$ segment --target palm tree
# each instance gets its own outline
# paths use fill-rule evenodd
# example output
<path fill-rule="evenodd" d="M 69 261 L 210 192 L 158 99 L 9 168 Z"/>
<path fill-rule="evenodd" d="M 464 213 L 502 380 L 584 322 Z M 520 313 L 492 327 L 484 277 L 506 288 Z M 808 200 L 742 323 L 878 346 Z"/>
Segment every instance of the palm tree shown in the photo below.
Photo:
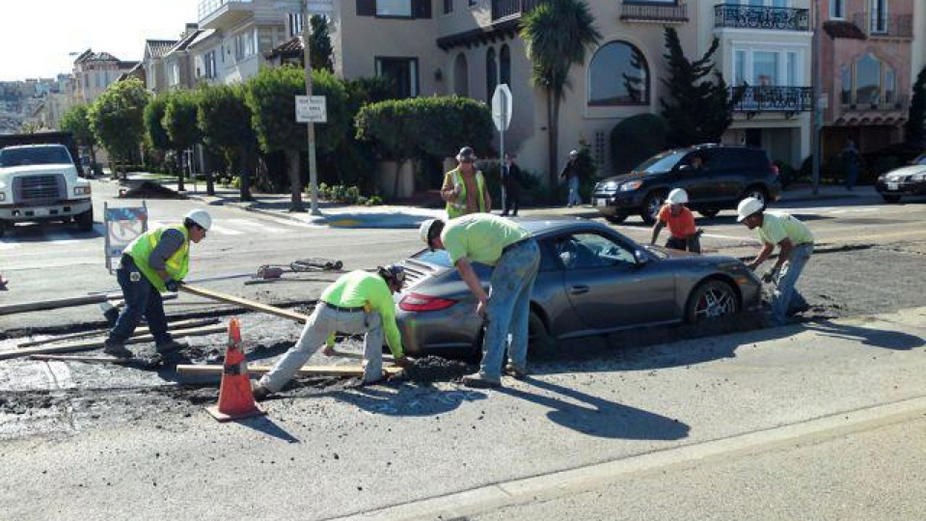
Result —
<path fill-rule="evenodd" d="M 547 94 L 549 177 L 551 189 L 557 184 L 558 165 L 557 150 L 559 109 L 569 83 L 569 71 L 572 65 L 584 63 L 587 48 L 596 44 L 602 36 L 594 26 L 594 18 L 583 0 L 548 0 L 529 11 L 523 18 L 520 36 L 526 43 L 528 57 L 532 63 L 532 84 L 545 89 Z"/>

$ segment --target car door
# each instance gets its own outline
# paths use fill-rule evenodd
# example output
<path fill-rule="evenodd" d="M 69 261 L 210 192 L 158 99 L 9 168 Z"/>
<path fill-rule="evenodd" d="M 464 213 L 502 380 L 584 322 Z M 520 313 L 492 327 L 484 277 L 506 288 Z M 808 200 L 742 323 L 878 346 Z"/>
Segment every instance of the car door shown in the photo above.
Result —
<path fill-rule="evenodd" d="M 704 149 L 693 152 L 680 162 L 680 177 L 676 187 L 684 188 L 688 194 L 690 203 L 696 205 L 700 203 L 712 201 L 717 198 L 715 183 L 715 169 L 717 163 L 714 150 L 708 149 Z M 699 156 L 703 162 L 701 168 L 691 168 L 691 161 L 694 156 Z"/>
<path fill-rule="evenodd" d="M 563 286 L 576 315 L 589 330 L 602 330 L 670 320 L 677 315 L 674 299 L 675 287 L 674 277 L 658 269 L 652 269 L 642 248 L 643 259 L 637 260 L 636 251 L 640 248 L 631 242 L 597 232 L 590 231 L 573 233 L 559 237 L 555 244 L 555 250 L 563 269 Z"/>

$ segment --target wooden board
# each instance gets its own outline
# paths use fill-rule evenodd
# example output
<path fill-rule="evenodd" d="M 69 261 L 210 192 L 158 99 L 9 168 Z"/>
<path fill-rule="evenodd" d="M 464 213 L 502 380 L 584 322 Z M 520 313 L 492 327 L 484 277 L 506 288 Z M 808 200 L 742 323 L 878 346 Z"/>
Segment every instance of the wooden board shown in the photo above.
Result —
<path fill-rule="evenodd" d="M 88 363 L 98 363 L 124 365 L 133 366 L 146 369 L 152 369 L 160 367 L 163 362 L 163 357 L 159 355 L 149 358 L 123 358 L 107 356 L 58 355 L 38 354 L 30 356 L 30 359 L 46 361 L 66 361 Z"/>
<path fill-rule="evenodd" d="M 274 315 L 294 320 L 301 323 L 307 323 L 309 316 L 307 315 L 238 297 L 219 293 L 196 286 L 184 284 L 179 287 L 180 291 L 222 302 L 233 304 L 249 309 Z"/>
<path fill-rule="evenodd" d="M 52 346 L 44 346 L 13 350 L 0 351 L 0 360 L 24 357 L 36 354 L 49 354 L 91 350 L 103 347 L 104 340 L 92 340 Z M 172 338 L 180 338 L 196 336 L 204 336 L 226 332 L 227 328 L 223 325 L 217 325 L 172 332 Z M 125 344 L 133 344 L 154 341 L 153 336 L 149 334 L 129 339 Z"/>
<path fill-rule="evenodd" d="M 0 315 L 4 315 L 35 311 L 46 310 L 77 306 L 101 303 L 114 299 L 121 299 L 122 294 L 97 294 L 95 295 L 89 295 L 56 299 L 52 299 L 14 304 L 0 306 Z M 177 297 L 175 294 L 162 295 L 164 300 L 169 300 Z"/>
<path fill-rule="evenodd" d="M 302 367 L 295 376 L 363 376 L 363 368 L 359 365 L 347 365 L 339 366 L 335 365 L 325 366 L 311 366 L 307 365 Z M 217 376 L 221 375 L 224 369 L 222 365 L 177 365 L 176 370 L 179 375 L 190 376 L 202 376 L 213 375 Z M 271 366 L 257 365 L 248 365 L 248 373 L 255 374 L 259 375 L 268 373 L 272 368 Z M 394 366 L 388 366 L 383 369 L 391 376 L 399 373 L 401 368 Z"/>
<path fill-rule="evenodd" d="M 29 341 L 18 344 L 19 348 L 31 347 L 41 345 L 61 342 L 78 338 L 107 334 L 112 328 L 108 328 L 64 335 L 49 338 L 42 340 Z M 169 324 L 169 330 L 172 332 L 181 330 L 201 327 L 218 323 L 220 319 L 214 318 L 207 319 L 193 319 L 174 322 Z M 132 336 L 133 337 L 149 334 L 149 330 L 147 326 L 138 326 Z"/>

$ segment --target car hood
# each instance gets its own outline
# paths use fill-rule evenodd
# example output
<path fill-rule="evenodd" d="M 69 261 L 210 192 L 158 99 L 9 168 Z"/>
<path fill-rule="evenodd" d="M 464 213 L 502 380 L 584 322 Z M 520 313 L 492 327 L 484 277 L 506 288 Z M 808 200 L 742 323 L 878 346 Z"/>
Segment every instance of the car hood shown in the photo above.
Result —
<path fill-rule="evenodd" d="M 619 184 L 630 181 L 638 180 L 642 180 L 645 176 L 644 172 L 633 171 L 625 174 L 609 177 L 599 183 L 602 184 L 613 182 Z"/>
<path fill-rule="evenodd" d="M 920 165 L 912 165 L 910 166 L 904 167 L 897 169 L 885 174 L 884 179 L 887 180 L 898 180 L 911 175 L 926 173 L 926 166 Z"/>

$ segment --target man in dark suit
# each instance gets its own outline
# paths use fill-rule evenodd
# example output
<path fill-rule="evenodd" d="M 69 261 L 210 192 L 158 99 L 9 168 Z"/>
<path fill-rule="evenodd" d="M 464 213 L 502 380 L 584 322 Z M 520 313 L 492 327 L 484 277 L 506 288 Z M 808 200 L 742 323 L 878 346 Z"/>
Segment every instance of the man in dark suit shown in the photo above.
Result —
<path fill-rule="evenodd" d="M 521 170 L 514 161 L 514 157 L 507 152 L 504 157 L 504 161 L 501 168 L 502 184 L 506 194 L 503 211 L 500 216 L 508 216 L 510 210 L 511 216 L 516 217 L 518 213 L 519 203 L 519 194 L 521 187 L 520 183 L 521 177 Z"/>

